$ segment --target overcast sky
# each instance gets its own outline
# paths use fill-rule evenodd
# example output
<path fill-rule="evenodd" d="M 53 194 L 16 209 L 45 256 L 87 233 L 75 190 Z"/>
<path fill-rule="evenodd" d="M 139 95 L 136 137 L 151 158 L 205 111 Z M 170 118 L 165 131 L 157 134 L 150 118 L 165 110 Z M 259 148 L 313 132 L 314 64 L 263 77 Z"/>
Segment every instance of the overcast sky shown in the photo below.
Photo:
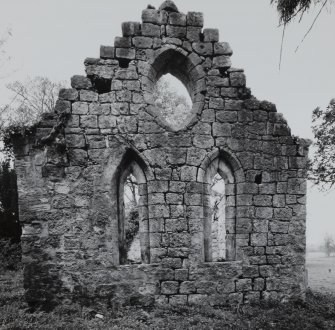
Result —
<path fill-rule="evenodd" d="M 312 138 L 311 125 L 311 112 L 317 106 L 325 107 L 335 95 L 334 81 L 335 73 L 335 37 L 335 14 L 327 10 L 321 14 L 312 31 L 295 54 L 295 50 L 318 11 L 312 11 L 299 23 L 293 24 L 287 28 L 284 43 L 282 66 L 279 72 L 278 67 L 282 29 L 278 27 L 278 18 L 275 8 L 269 5 L 270 0 L 175 0 L 180 11 L 203 11 L 205 16 L 205 28 L 219 28 L 221 41 L 228 41 L 234 50 L 232 61 L 234 67 L 244 68 L 247 76 L 247 84 L 257 98 L 272 101 L 288 121 L 294 135 L 306 138 Z M 87 57 L 98 57 L 100 45 L 112 45 L 115 36 L 121 36 L 121 22 L 126 21 L 141 21 L 141 12 L 149 4 L 148 0 L 0 0 L 0 35 L 9 27 L 13 32 L 6 49 L 13 60 L 0 70 L 8 76 L 0 80 L 0 104 L 6 103 L 9 96 L 4 85 L 13 80 L 22 80 L 27 76 L 44 75 L 55 81 L 62 80 L 68 81 L 73 74 L 84 74 L 83 60 Z M 308 204 L 307 241 L 311 244 L 321 243 L 325 234 L 330 233 L 335 237 L 335 191 L 324 195 L 315 188 L 308 188 Z M 159 7 L 162 1 L 152 0 L 150 4 Z"/>

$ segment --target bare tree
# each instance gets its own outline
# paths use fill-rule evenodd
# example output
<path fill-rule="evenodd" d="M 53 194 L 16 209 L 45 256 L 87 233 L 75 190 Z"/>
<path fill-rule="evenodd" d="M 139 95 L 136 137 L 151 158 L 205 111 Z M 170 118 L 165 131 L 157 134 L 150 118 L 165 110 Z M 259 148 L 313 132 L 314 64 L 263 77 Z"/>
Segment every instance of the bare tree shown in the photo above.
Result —
<path fill-rule="evenodd" d="M 335 244 L 333 239 L 330 235 L 326 235 L 324 239 L 324 246 L 325 252 L 328 258 L 332 254 L 330 253 L 335 252 Z"/>
<path fill-rule="evenodd" d="M 0 109 L 0 129 L 8 126 L 27 127 L 36 123 L 40 118 L 42 113 L 53 111 L 58 96 L 59 90 L 66 85 L 62 82 L 52 82 L 49 78 L 37 76 L 38 77 L 32 78 L 28 77 L 25 81 L 15 81 L 7 85 L 7 88 L 13 93 L 9 103 L 1 108 Z"/>
<path fill-rule="evenodd" d="M 326 190 L 333 187 L 335 183 L 335 99 L 332 99 L 325 110 L 318 108 L 314 110 L 312 119 L 313 123 L 313 131 L 315 139 L 315 151 L 314 156 L 310 164 L 309 173 L 309 178 Z"/>
<path fill-rule="evenodd" d="M 313 4 L 315 7 L 319 7 L 319 12 L 322 11 L 325 6 L 332 3 L 332 0 L 271 0 L 271 4 L 275 4 L 277 6 L 277 10 L 279 14 L 280 22 L 284 24 L 290 23 L 294 18 L 298 17 L 300 22 L 304 15 L 310 8 Z"/>

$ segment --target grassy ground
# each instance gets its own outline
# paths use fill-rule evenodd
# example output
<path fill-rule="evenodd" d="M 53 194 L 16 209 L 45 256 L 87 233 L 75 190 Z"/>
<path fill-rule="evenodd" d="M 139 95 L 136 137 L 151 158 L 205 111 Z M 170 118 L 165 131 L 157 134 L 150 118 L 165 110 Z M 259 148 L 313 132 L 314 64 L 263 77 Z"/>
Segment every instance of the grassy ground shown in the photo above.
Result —
<path fill-rule="evenodd" d="M 309 286 L 314 290 L 322 292 L 331 292 L 335 293 L 335 256 L 326 257 L 325 252 L 312 252 L 307 254 L 307 258 L 308 280 Z"/>
<path fill-rule="evenodd" d="M 215 309 L 205 305 L 200 308 L 190 307 L 158 307 L 150 309 L 128 308 L 118 312 L 104 311 L 102 320 L 96 317 L 96 312 L 76 305 L 68 306 L 61 306 L 49 314 L 42 312 L 29 313 L 23 298 L 22 281 L 22 272 L 7 271 L 0 276 L 0 329 L 15 329 L 19 330 L 30 329 L 39 330 L 58 329 L 75 330 L 86 329 L 258 329 L 286 329 L 335 329 L 335 296 L 318 293 L 310 291 L 307 296 L 307 301 L 280 305 L 271 303 L 265 305 L 239 308 L 229 312 L 221 309 Z"/>

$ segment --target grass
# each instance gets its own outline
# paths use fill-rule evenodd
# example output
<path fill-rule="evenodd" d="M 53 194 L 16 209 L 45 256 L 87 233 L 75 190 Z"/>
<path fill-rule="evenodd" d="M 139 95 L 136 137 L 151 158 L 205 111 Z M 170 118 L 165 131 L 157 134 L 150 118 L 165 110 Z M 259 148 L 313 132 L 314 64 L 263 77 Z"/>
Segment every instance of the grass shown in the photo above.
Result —
<path fill-rule="evenodd" d="M 276 329 L 305 329 L 335 329 L 335 295 L 325 294 L 309 291 L 305 302 L 298 302 L 283 304 L 272 303 L 250 306 L 245 306 L 229 311 L 208 306 L 195 307 L 181 306 L 177 307 L 165 306 L 144 309 L 132 307 L 123 309 L 119 311 L 95 311 L 76 305 L 60 306 L 50 313 L 40 312 L 30 313 L 23 298 L 22 279 L 22 271 L 5 271 L 0 276 L 0 330 L 10 329 L 25 330 L 23 329 L 45 330 L 64 329 L 68 330 L 75 329 L 185 329 Z M 95 316 L 99 312 L 103 315 L 103 320 Z"/>

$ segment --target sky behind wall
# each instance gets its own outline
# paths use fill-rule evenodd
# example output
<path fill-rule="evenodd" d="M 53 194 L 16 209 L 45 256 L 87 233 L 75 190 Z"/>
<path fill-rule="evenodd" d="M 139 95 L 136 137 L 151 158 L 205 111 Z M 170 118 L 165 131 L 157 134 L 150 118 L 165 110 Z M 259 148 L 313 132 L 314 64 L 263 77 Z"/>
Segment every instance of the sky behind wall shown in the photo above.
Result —
<path fill-rule="evenodd" d="M 306 138 L 312 138 L 311 123 L 311 112 L 317 106 L 325 107 L 335 95 L 334 81 L 335 73 L 335 45 L 334 41 L 335 27 L 335 14 L 329 10 L 322 13 L 310 34 L 297 52 L 294 52 L 318 11 L 313 11 L 303 19 L 302 23 L 293 23 L 287 28 L 284 43 L 282 66 L 279 72 L 278 67 L 282 29 L 278 27 L 278 18 L 275 8 L 269 5 L 270 0 L 205 0 L 174 0 L 181 12 L 194 11 L 202 11 L 205 16 L 205 28 L 219 28 L 221 41 L 228 41 L 234 50 L 232 58 L 233 66 L 244 68 L 247 76 L 247 84 L 257 98 L 271 101 L 276 103 L 278 111 L 284 114 L 294 134 Z M 45 75 L 54 81 L 64 80 L 68 82 L 73 74 L 84 74 L 83 60 L 87 57 L 99 57 L 99 45 L 112 45 L 115 36 L 121 36 L 121 22 L 126 21 L 141 21 L 141 12 L 149 4 L 159 7 L 163 0 L 67 0 L 0 0 L 0 34 L 10 27 L 13 35 L 5 48 L 12 59 L 1 72 L 5 77 L 0 78 L 0 104 L 6 103 L 9 96 L 4 84 L 17 79 L 22 80 L 27 76 Z M 315 188 L 309 187 L 308 202 L 307 242 L 312 245 L 321 243 L 326 232 L 335 236 L 335 191 L 327 194 L 321 193 Z"/>

